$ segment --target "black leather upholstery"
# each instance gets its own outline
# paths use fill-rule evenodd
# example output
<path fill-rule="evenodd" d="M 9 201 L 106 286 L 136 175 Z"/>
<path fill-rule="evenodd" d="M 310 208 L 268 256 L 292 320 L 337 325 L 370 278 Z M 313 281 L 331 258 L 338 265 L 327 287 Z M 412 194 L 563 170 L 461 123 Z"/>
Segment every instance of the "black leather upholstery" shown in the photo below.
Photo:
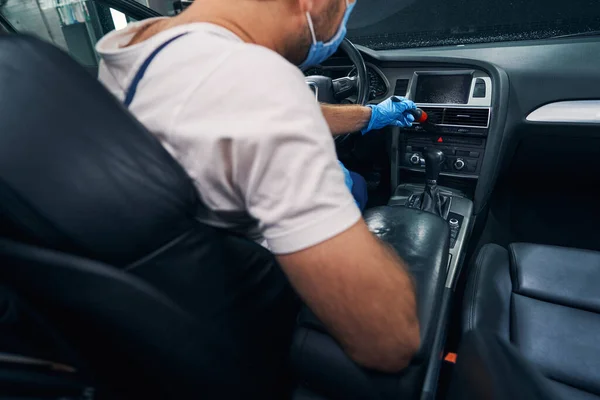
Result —
<path fill-rule="evenodd" d="M 428 359 L 437 323 L 437 317 L 441 299 L 441 294 L 446 282 L 449 250 L 449 230 L 445 221 L 437 216 L 427 212 L 399 207 L 380 207 L 369 210 L 365 213 L 365 218 L 370 230 L 387 243 L 391 245 L 407 264 L 416 284 L 418 311 L 421 333 L 421 347 L 416 359 L 420 361 Z"/>
<path fill-rule="evenodd" d="M 418 196 L 413 207 L 432 213 L 441 217 L 447 221 L 451 206 L 451 197 L 443 194 L 437 184 L 431 184 L 427 181 L 423 193 Z"/>
<path fill-rule="evenodd" d="M 417 290 L 418 312 L 421 330 L 421 348 L 409 367 L 398 375 L 386 375 L 362 369 L 348 358 L 337 343 L 328 335 L 323 327 L 309 311 L 305 310 L 300 314 L 299 327 L 295 335 L 292 350 L 293 364 L 298 374 L 301 383 L 313 390 L 314 397 L 310 397 L 304 387 L 296 394 L 295 399 L 319 399 L 321 395 L 329 399 L 382 399 L 415 398 L 420 393 L 428 361 L 432 354 L 432 348 L 435 332 L 438 326 L 442 295 L 447 275 L 449 244 L 449 230 L 447 224 L 438 216 L 418 210 L 401 207 L 382 207 L 368 210 L 365 214 L 365 219 L 372 232 L 391 245 L 406 262 L 415 279 Z"/>
<path fill-rule="evenodd" d="M 600 342 L 597 337 L 600 330 L 600 252 L 531 244 L 511 244 L 508 250 L 496 245 L 486 245 L 480 251 L 470 274 L 464 306 L 464 330 L 483 329 L 496 333 L 505 340 L 513 343 L 528 360 L 534 363 L 551 382 L 554 391 L 566 399 L 585 399 L 600 398 Z"/>
<path fill-rule="evenodd" d="M 147 398 L 190 394 L 203 398 L 277 398 L 286 377 L 284 368 L 297 309 L 296 298 L 271 254 L 257 244 L 202 225 L 195 218 L 203 207 L 193 182 L 158 142 L 91 76 L 62 52 L 36 39 L 12 36 L 0 39 L 0 236 L 36 247 L 26 248 L 3 242 L 0 254 L 3 280 L 41 309 L 76 346 L 77 350 L 103 380 L 115 380 Z"/>
<path fill-rule="evenodd" d="M 462 341 L 459 351 L 460 356 L 454 369 L 452 381 L 447 400 L 478 400 L 483 399 L 506 400 L 552 400 L 557 398 L 550 381 L 546 380 L 533 365 L 525 360 L 512 345 L 490 332 L 474 330 L 466 334 Z"/>

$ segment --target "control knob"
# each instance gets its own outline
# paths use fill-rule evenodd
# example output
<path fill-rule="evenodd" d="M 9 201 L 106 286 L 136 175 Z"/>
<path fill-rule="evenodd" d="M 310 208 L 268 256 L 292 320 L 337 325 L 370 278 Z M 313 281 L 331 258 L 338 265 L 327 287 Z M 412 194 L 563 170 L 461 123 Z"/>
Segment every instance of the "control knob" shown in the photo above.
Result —
<path fill-rule="evenodd" d="M 460 226 L 459 223 L 458 219 L 454 218 L 453 218 L 449 220 L 450 229 L 454 230 L 459 229 Z"/>
<path fill-rule="evenodd" d="M 454 169 L 458 171 L 460 171 L 464 169 L 465 165 L 466 165 L 464 160 L 460 158 L 458 158 L 454 163 Z"/>
<path fill-rule="evenodd" d="M 420 155 L 417 153 L 413 153 L 410 158 L 409 160 L 412 165 L 420 165 L 421 159 Z"/>

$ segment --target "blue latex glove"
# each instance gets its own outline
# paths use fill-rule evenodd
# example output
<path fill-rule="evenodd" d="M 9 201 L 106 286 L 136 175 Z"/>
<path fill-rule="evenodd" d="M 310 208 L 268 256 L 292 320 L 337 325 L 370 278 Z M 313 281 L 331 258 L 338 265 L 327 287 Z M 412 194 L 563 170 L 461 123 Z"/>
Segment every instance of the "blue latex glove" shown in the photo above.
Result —
<path fill-rule="evenodd" d="M 344 174 L 345 183 L 348 188 L 351 193 L 354 185 L 354 183 L 352 177 L 351 177 L 349 172 L 342 162 L 338 160 L 338 162 Z"/>
<path fill-rule="evenodd" d="M 337 160 L 344 174 L 345 183 L 351 193 L 352 193 L 354 186 L 354 181 L 351 176 L 350 173 L 341 161 Z M 360 208 L 361 210 L 361 206 L 357 200 L 355 199 L 356 206 Z"/>
<path fill-rule="evenodd" d="M 408 110 L 417 108 L 414 102 L 398 96 L 393 96 L 377 105 L 367 105 L 371 108 L 372 112 L 371 118 L 368 126 L 361 131 L 363 135 L 372 130 L 383 128 L 387 126 L 410 127 L 414 121 L 414 116 L 406 112 Z"/>

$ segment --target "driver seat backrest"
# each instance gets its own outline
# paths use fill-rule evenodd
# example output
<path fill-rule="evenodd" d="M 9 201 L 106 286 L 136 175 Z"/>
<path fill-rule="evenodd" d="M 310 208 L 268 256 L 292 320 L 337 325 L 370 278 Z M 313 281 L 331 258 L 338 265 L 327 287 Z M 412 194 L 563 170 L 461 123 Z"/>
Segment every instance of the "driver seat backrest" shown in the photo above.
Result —
<path fill-rule="evenodd" d="M 257 244 L 199 223 L 195 217 L 204 206 L 191 179 L 155 138 L 144 129 L 103 86 L 64 53 L 40 40 L 21 36 L 0 36 L 0 237 L 0 280 L 41 310 L 73 344 L 94 373 L 120 387 L 127 386 L 148 397 L 172 397 L 178 393 L 197 393 L 203 398 L 271 398 L 285 379 L 284 361 L 288 351 L 297 306 L 295 296 L 272 254 Z M 80 296 L 80 304 L 75 296 L 51 294 L 70 290 Z M 139 322 L 146 318 L 155 319 L 152 324 Z"/>

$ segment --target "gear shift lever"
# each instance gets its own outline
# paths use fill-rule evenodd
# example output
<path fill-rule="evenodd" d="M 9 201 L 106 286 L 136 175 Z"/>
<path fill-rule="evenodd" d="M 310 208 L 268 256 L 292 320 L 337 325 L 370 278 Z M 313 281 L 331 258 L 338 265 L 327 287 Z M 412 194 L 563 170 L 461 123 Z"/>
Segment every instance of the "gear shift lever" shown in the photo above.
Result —
<path fill-rule="evenodd" d="M 437 182 L 441 171 L 441 167 L 444 161 L 444 155 L 442 151 L 435 149 L 426 149 L 423 153 L 426 165 L 426 185 L 423 193 L 415 203 L 414 207 L 440 216 L 446 220 L 449 214 L 451 199 L 449 196 L 441 195 Z"/>
<path fill-rule="evenodd" d="M 433 149 L 426 149 L 423 155 L 424 155 L 425 162 L 427 183 L 430 184 L 436 185 L 441 171 L 441 167 L 444 161 L 444 155 L 441 150 Z"/>

